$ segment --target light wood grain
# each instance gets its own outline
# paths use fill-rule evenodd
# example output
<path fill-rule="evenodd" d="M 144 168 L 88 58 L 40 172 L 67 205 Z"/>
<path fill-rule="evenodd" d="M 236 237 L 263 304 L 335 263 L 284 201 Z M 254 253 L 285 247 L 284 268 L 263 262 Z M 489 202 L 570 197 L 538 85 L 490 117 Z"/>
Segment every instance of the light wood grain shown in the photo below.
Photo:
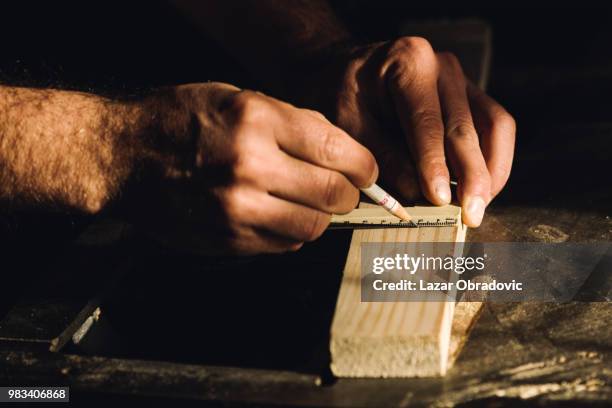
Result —
<path fill-rule="evenodd" d="M 455 303 L 435 301 L 397 301 L 391 297 L 398 296 L 392 292 L 385 293 L 386 302 L 361 302 L 361 244 L 365 242 L 397 243 L 403 249 L 414 246 L 415 254 L 419 245 L 434 242 L 454 242 L 455 255 L 459 255 L 465 236 L 466 229 L 460 221 L 460 211 L 457 207 L 447 206 L 447 216 L 458 217 L 458 227 L 395 228 L 360 230 L 354 231 L 345 267 L 331 331 L 331 369 L 337 377 L 403 377 L 444 375 L 455 357 L 470 326 L 471 318 L 478 312 L 462 306 L 463 317 L 455 332 L 458 337 L 451 343 L 451 334 Z M 424 276 L 428 271 L 418 271 Z"/>

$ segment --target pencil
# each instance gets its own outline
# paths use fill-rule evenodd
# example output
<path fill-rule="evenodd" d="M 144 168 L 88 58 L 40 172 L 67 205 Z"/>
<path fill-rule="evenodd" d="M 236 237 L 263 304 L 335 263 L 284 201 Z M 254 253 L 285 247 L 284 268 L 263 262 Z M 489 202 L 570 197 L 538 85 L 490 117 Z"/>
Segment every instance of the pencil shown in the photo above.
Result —
<path fill-rule="evenodd" d="M 410 221 L 411 217 L 399 202 L 380 187 L 376 184 L 373 184 L 369 187 L 361 189 L 361 191 L 378 204 L 380 205 L 393 215 L 401 219 L 406 221 Z"/>

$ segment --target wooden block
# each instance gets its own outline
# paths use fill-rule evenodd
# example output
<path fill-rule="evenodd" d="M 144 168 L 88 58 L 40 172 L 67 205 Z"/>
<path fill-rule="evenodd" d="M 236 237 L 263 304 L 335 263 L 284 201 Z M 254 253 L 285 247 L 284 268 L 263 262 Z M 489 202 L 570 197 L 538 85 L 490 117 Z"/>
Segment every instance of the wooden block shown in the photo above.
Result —
<path fill-rule="evenodd" d="M 472 320 L 479 310 L 479 305 L 461 306 L 462 318 L 456 328 L 452 327 L 455 302 L 425 301 L 395 301 L 388 299 L 384 302 L 361 302 L 361 244 L 365 242 L 406 243 L 414 243 L 416 247 L 419 243 L 434 242 L 454 242 L 455 255 L 459 255 L 465 238 L 466 228 L 460 221 L 456 227 L 395 228 L 358 230 L 354 231 L 346 263 L 331 331 L 332 372 L 338 377 L 392 377 L 435 376 L 444 375 L 456 356 L 471 325 Z M 461 216 L 456 206 L 448 206 L 448 216 Z M 455 337 L 451 342 L 451 332 L 455 332 Z M 388 296 L 398 296 L 390 292 Z"/>

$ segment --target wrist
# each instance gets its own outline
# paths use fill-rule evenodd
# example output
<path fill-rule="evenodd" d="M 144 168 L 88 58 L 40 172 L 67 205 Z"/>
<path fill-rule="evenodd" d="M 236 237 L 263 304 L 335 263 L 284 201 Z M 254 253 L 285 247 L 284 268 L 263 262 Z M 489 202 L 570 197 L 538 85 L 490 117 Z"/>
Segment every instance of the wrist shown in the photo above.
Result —
<path fill-rule="evenodd" d="M 171 87 L 157 90 L 138 100 L 119 103 L 113 108 L 122 119 L 123 132 L 130 155 L 131 170 L 115 208 L 118 215 L 130 221 L 147 221 L 147 214 L 154 212 L 161 201 L 168 199 L 165 194 L 180 185 L 180 180 L 187 178 L 192 174 L 195 160 L 195 136 L 194 119 L 190 110 L 179 99 L 175 88 Z"/>
<path fill-rule="evenodd" d="M 123 125 L 132 150 L 132 156 L 133 170 L 131 178 L 138 181 L 145 181 L 151 177 L 170 176 L 176 171 L 187 171 L 191 168 L 193 161 L 192 156 L 188 153 L 193 152 L 194 131 L 191 112 L 180 103 L 175 95 L 174 88 L 163 88 L 137 101 L 132 101 L 120 104 L 116 109 L 121 112 L 120 116 L 124 118 Z"/>

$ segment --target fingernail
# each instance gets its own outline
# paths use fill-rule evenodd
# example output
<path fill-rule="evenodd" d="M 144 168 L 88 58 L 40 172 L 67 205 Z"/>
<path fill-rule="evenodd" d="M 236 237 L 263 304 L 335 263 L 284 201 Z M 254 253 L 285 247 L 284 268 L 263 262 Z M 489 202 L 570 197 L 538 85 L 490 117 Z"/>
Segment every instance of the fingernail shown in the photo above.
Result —
<path fill-rule="evenodd" d="M 435 183 L 435 192 L 440 201 L 444 203 L 445 204 L 447 204 L 451 202 L 451 194 L 450 187 L 448 182 L 444 180 L 437 180 Z"/>
<path fill-rule="evenodd" d="M 484 213 L 485 207 L 485 201 L 481 197 L 477 196 L 473 196 L 468 198 L 465 208 L 467 219 L 467 223 L 469 226 L 476 227 L 481 224 Z"/>

